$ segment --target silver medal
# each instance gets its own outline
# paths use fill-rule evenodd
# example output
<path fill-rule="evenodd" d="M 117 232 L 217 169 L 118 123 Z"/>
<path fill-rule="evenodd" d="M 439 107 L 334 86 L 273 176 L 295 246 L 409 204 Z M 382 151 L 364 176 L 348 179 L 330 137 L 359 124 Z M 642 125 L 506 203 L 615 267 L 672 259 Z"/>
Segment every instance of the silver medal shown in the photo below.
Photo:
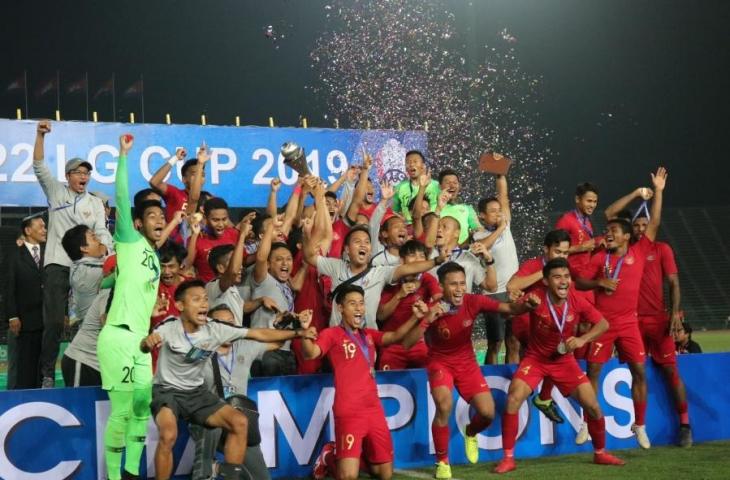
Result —
<path fill-rule="evenodd" d="M 567 352 L 567 346 L 564 341 L 561 340 L 557 346 L 557 352 L 562 355 L 566 354 Z"/>

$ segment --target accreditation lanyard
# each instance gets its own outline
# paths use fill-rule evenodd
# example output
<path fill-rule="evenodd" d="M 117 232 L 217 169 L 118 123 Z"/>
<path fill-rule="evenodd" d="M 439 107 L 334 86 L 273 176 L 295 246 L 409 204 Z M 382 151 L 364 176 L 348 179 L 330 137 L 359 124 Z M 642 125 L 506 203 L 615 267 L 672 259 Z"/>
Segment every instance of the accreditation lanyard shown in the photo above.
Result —
<path fill-rule="evenodd" d="M 613 274 L 611 274 L 610 267 L 610 255 L 607 251 L 605 261 L 605 265 L 604 269 L 606 278 L 614 280 L 618 279 L 626 254 L 620 257 L 618 261 L 614 270 Z"/>
<path fill-rule="evenodd" d="M 574 214 L 577 219 L 581 225 L 584 231 L 588 234 L 590 238 L 593 238 L 594 234 L 592 227 L 589 224 L 589 219 L 587 215 L 582 215 L 576 210 L 574 210 Z"/>
<path fill-rule="evenodd" d="M 554 306 L 550 298 L 549 291 L 546 295 L 549 311 L 552 318 L 560 333 L 561 342 L 563 338 L 563 332 L 567 318 L 568 310 L 568 300 L 566 299 L 563 307 L 562 316 L 559 318 Z"/>
<path fill-rule="evenodd" d="M 232 373 L 235 365 L 236 353 L 236 344 L 234 343 L 226 356 L 226 357 L 230 357 L 230 361 L 226 363 L 223 359 L 223 357 L 219 354 L 216 356 L 220 366 L 228 373 L 230 379 L 233 377 Z"/>
<path fill-rule="evenodd" d="M 279 288 L 282 295 L 285 299 L 287 303 L 287 307 L 288 311 L 293 312 L 294 310 L 294 298 L 293 293 L 290 286 L 286 282 L 282 282 L 275 280 L 278 288 Z"/>
<path fill-rule="evenodd" d="M 373 366 L 371 360 L 370 351 L 367 342 L 367 338 L 365 334 L 362 330 L 358 331 L 359 335 L 354 334 L 350 329 L 345 326 L 343 326 L 344 331 L 351 341 L 359 346 L 360 350 L 365 358 L 369 368 L 372 370 Z"/>
<path fill-rule="evenodd" d="M 199 361 L 210 357 L 213 353 L 212 351 L 204 350 L 197 347 L 192 341 L 188 334 L 183 330 L 184 335 L 191 347 L 185 356 L 185 361 L 188 363 L 194 363 Z"/>

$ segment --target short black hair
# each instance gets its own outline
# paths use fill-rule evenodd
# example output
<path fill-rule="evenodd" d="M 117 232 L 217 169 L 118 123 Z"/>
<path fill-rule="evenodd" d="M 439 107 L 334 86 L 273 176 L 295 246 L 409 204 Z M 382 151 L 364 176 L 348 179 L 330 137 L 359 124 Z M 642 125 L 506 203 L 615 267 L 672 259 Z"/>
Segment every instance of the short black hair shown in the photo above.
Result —
<path fill-rule="evenodd" d="M 426 163 L 426 159 L 422 152 L 419 150 L 414 150 L 416 149 L 407 151 L 404 158 L 406 158 L 411 155 L 418 155 L 421 159 L 424 164 Z"/>
<path fill-rule="evenodd" d="M 150 208 L 157 208 L 161 209 L 164 214 L 164 209 L 160 201 L 154 200 L 143 200 L 134 206 L 132 210 L 133 218 L 136 219 L 143 220 L 146 210 Z"/>
<path fill-rule="evenodd" d="M 208 316 L 211 317 L 215 312 L 226 311 L 232 314 L 233 316 L 233 312 L 232 309 L 226 304 L 224 302 L 213 307 L 208 310 Z M 235 314 L 234 317 L 235 319 Z"/>
<path fill-rule="evenodd" d="M 344 238 L 343 245 L 346 246 L 349 244 L 350 237 L 356 232 L 360 231 L 361 232 L 365 232 L 371 241 L 369 226 L 364 224 L 356 224 L 348 231 Z"/>
<path fill-rule="evenodd" d="M 287 239 L 289 249 L 294 256 L 299 250 L 297 244 L 303 243 L 303 230 L 300 228 L 293 228 L 290 232 Z"/>
<path fill-rule="evenodd" d="M 649 218 L 646 212 L 643 209 L 636 212 L 635 216 L 633 216 L 629 214 L 628 216 L 624 217 L 625 218 L 633 223 L 637 220 L 642 218 L 646 218 L 648 220 Z M 621 217 L 623 216 L 620 214 L 624 211 L 620 212 L 619 212 L 618 216 Z"/>
<path fill-rule="evenodd" d="M 405 242 L 399 249 L 399 256 L 404 259 L 406 256 L 418 253 L 422 253 L 427 254 L 427 250 L 425 245 L 421 242 L 414 239 L 412 239 Z"/>
<path fill-rule="evenodd" d="M 408 206 L 408 210 L 411 211 L 415 208 L 417 197 L 418 196 L 415 196 L 409 201 Z M 428 195 L 424 195 L 423 200 L 430 204 L 431 202 L 430 198 Z"/>
<path fill-rule="evenodd" d="M 158 250 L 158 254 L 160 263 L 167 263 L 175 259 L 181 264 L 182 264 L 187 255 L 186 250 L 183 246 L 175 242 L 169 241 Z"/>
<path fill-rule="evenodd" d="M 486 209 L 487 205 L 491 202 L 495 202 L 500 203 L 497 197 L 495 196 L 489 196 L 491 197 L 486 197 L 479 200 L 478 203 L 478 211 L 479 213 L 483 213 Z"/>
<path fill-rule="evenodd" d="M 207 191 L 201 191 L 200 194 L 196 209 L 197 210 L 204 206 L 205 203 L 210 199 L 215 197 L 213 194 Z"/>
<path fill-rule="evenodd" d="M 293 256 L 293 252 L 292 250 L 288 244 L 283 242 L 272 242 L 269 254 L 270 259 L 271 255 L 274 251 L 274 250 L 283 248 L 290 252 Z"/>
<path fill-rule="evenodd" d="M 444 178 L 444 177 L 452 175 L 457 177 L 458 178 L 459 178 L 459 174 L 454 169 L 450 168 L 445 168 L 439 172 L 438 179 L 439 184 L 441 184 Z"/>
<path fill-rule="evenodd" d="M 687 333 L 691 341 L 691 337 L 693 330 L 693 329 L 691 325 L 688 321 L 682 321 L 682 327 L 685 332 L 686 333 Z"/>
<path fill-rule="evenodd" d="M 570 235 L 566 230 L 562 229 L 551 230 L 545 237 L 544 240 L 544 247 L 550 247 L 554 245 L 558 245 L 563 242 L 567 242 L 570 243 Z"/>
<path fill-rule="evenodd" d="M 217 265 L 221 264 L 221 259 L 233 251 L 235 247 L 231 244 L 226 244 L 213 247 L 210 251 L 208 257 L 208 262 L 209 266 L 214 273 L 218 276 L 217 269 Z"/>
<path fill-rule="evenodd" d="M 623 234 L 627 234 L 631 235 L 633 234 L 633 230 L 631 222 L 627 219 L 623 218 L 617 218 L 619 217 L 606 221 L 606 227 L 612 224 L 616 224 L 620 227 Z"/>
<path fill-rule="evenodd" d="M 86 233 L 91 230 L 86 224 L 80 224 L 71 228 L 65 232 L 62 238 L 62 245 L 66 253 L 71 260 L 74 261 L 81 259 L 83 255 L 80 248 L 87 246 Z"/>
<path fill-rule="evenodd" d="M 133 198 L 133 205 L 137 205 L 146 200 L 150 200 L 147 197 L 152 194 L 162 197 L 157 190 L 150 188 L 145 188 L 136 192 Z"/>
<path fill-rule="evenodd" d="M 262 234 L 264 230 L 264 221 L 272 217 L 266 214 L 261 215 L 257 215 L 254 219 L 252 223 L 252 230 L 254 237 L 258 238 Z"/>
<path fill-rule="evenodd" d="M 328 197 L 333 199 L 336 200 L 338 199 L 336 193 L 331 191 L 326 191 L 325 194 L 326 199 Z"/>
<path fill-rule="evenodd" d="M 544 278 L 547 278 L 552 270 L 560 268 L 565 268 L 569 269 L 569 264 L 566 258 L 554 258 L 546 263 L 543 267 L 542 272 Z"/>
<path fill-rule="evenodd" d="M 198 279 L 192 279 L 181 282 L 176 289 L 174 297 L 175 301 L 182 301 L 187 290 L 191 288 L 195 288 L 197 287 L 205 289 L 205 281 Z"/>
<path fill-rule="evenodd" d="M 458 272 L 465 274 L 465 269 L 459 264 L 455 262 L 446 262 L 438 268 L 437 272 L 438 278 L 440 283 L 443 283 L 447 275 L 451 273 Z"/>
<path fill-rule="evenodd" d="M 228 205 L 225 200 L 219 197 L 213 197 L 204 202 L 203 206 L 206 217 L 210 215 L 213 210 L 222 209 L 228 210 Z"/>
<path fill-rule="evenodd" d="M 338 305 L 342 305 L 347 295 L 354 292 L 358 293 L 364 297 L 365 295 L 364 289 L 360 286 L 351 283 L 336 289 L 337 291 L 334 300 Z"/>
<path fill-rule="evenodd" d="M 185 177 L 188 170 L 199 163 L 197 159 L 191 159 L 184 162 L 184 163 L 181 169 L 181 173 L 183 177 Z"/>
<path fill-rule="evenodd" d="M 583 182 L 585 183 L 578 184 L 575 191 L 575 195 L 578 197 L 582 197 L 585 193 L 592 192 L 599 196 L 598 187 L 594 184 L 589 182 Z"/>

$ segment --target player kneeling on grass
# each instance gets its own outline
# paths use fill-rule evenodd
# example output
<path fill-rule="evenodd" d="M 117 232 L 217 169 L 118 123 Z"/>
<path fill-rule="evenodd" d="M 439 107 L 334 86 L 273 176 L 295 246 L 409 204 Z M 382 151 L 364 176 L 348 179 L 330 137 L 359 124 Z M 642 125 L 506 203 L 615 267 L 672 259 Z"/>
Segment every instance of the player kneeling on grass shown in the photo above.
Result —
<path fill-rule="evenodd" d="M 413 305 L 413 315 L 395 331 L 385 332 L 363 327 L 365 323 L 365 293 L 362 287 L 348 283 L 335 290 L 335 302 L 342 319 L 341 325 L 321 330 L 315 343 L 309 336 L 304 338 L 302 345 L 305 358 L 312 359 L 327 355 L 334 372 L 335 397 L 334 404 L 336 446 L 333 442 L 325 444 L 315 464 L 313 478 L 321 479 L 329 475 L 341 480 L 358 479 L 362 456 L 372 475 L 381 480 L 389 480 L 393 473 L 393 447 L 383 408 L 379 398 L 375 379 L 376 349 L 401 342 L 409 331 L 414 329 L 429 309 L 421 300 Z M 308 327 L 308 322 L 301 327 Z"/>
<path fill-rule="evenodd" d="M 580 368 L 572 352 L 598 337 L 608 329 L 608 323 L 590 303 L 570 288 L 571 276 L 567 259 L 557 258 L 547 262 L 543 269 L 543 283 L 545 287 L 531 292 L 540 300 L 540 305 L 530 313 L 530 327 L 526 353 L 519 365 L 510 385 L 506 407 L 502 420 L 502 433 L 504 457 L 494 469 L 494 473 L 505 473 L 515 469 L 514 450 L 517 433 L 519 408 L 543 379 L 550 378 L 564 396 L 573 395 L 588 414 L 588 427 L 594 446 L 594 463 L 605 465 L 624 465 L 623 461 L 605 452 L 605 422 L 594 391 L 586 375 Z M 594 324 L 589 331 L 578 337 L 574 336 L 580 320 Z"/>
<path fill-rule="evenodd" d="M 152 412 L 159 431 L 159 441 L 155 454 L 156 479 L 169 479 L 172 473 L 173 463 L 172 449 L 177 439 L 177 419 L 181 417 L 193 424 L 214 428 L 223 428 L 227 433 L 224 453 L 225 463 L 220 466 L 218 479 L 251 479 L 243 466 L 247 441 L 247 420 L 244 414 L 229 405 L 204 386 L 204 371 L 211 356 L 221 345 L 244 338 L 266 342 L 280 342 L 299 337 L 316 338 L 316 331 L 303 329 L 282 331 L 270 329 L 248 329 L 209 319 L 207 315 L 209 305 L 204 282 L 196 279 L 180 283 L 175 293 L 175 303 L 181 315 L 161 323 L 141 342 L 140 349 L 147 353 L 159 345 L 160 351 L 153 387 Z"/>

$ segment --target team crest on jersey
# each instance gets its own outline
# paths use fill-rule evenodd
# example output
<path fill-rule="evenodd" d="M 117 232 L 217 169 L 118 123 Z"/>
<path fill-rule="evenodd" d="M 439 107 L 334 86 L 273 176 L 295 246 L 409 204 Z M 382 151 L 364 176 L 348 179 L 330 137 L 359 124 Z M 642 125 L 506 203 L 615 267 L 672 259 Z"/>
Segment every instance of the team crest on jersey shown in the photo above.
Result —
<path fill-rule="evenodd" d="M 463 321 L 463 325 L 464 327 L 468 327 L 468 326 L 472 325 L 473 321 L 472 319 L 467 319 Z"/>
<path fill-rule="evenodd" d="M 532 365 L 528 365 L 520 369 L 523 375 L 528 375 Z"/>
<path fill-rule="evenodd" d="M 651 254 L 645 258 L 647 259 L 645 260 L 650 261 L 654 261 L 655 259 L 655 255 Z"/>
<path fill-rule="evenodd" d="M 90 218 L 91 214 L 91 213 L 92 212 L 87 210 L 82 212 L 85 218 Z"/>
<path fill-rule="evenodd" d="M 633 256 L 627 256 L 625 261 L 627 265 L 631 265 L 634 264 L 635 260 Z"/>

